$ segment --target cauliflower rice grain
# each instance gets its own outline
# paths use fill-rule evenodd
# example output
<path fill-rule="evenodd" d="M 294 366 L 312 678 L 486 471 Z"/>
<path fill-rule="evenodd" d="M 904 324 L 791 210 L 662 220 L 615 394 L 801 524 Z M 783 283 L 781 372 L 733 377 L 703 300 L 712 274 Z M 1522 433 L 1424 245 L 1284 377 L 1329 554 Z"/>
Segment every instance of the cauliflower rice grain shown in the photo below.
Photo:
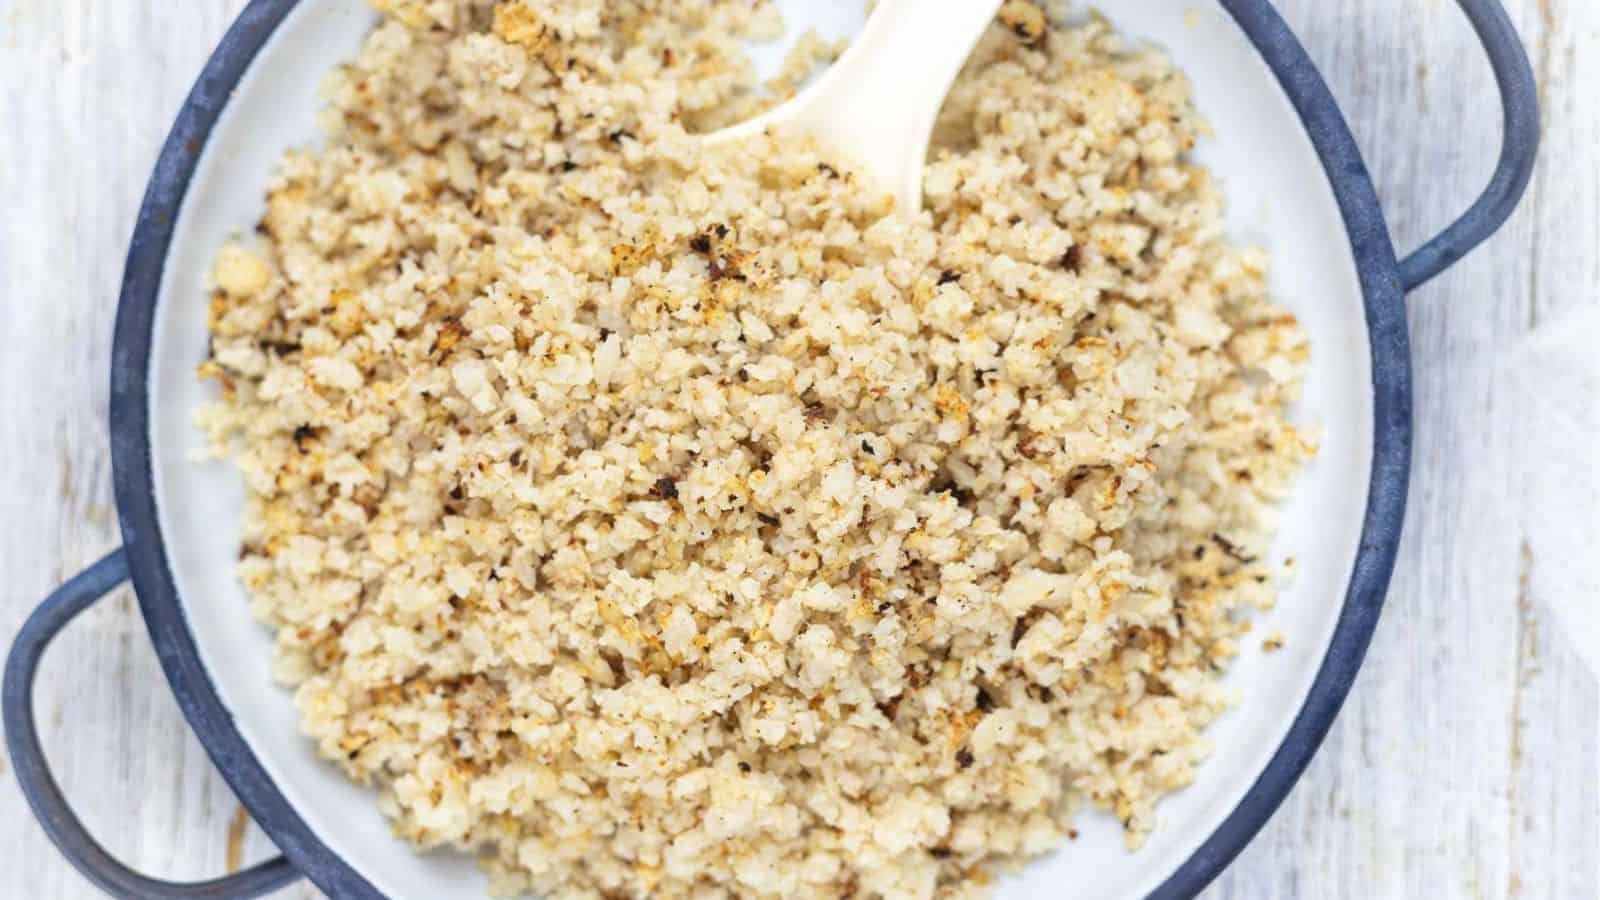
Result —
<path fill-rule="evenodd" d="M 259 247 L 229 246 L 218 263 L 206 374 L 224 388 L 201 422 L 243 472 L 250 496 L 239 576 L 277 639 L 276 677 L 295 687 L 305 730 L 351 778 L 376 786 L 397 832 L 420 847 L 455 846 L 482 854 L 497 891 L 555 897 L 979 897 L 997 873 L 1064 843 L 1083 805 L 1117 815 L 1135 846 L 1154 824 L 1157 800 L 1190 782 L 1206 751 L 1201 731 L 1227 706 L 1216 679 L 1237 650 L 1239 610 L 1273 602 L 1272 512 L 1313 447 L 1285 417 L 1309 356 L 1304 331 L 1265 295 L 1264 257 L 1226 243 L 1219 189 L 1187 156 L 1201 130 L 1184 79 L 1159 52 L 1125 42 L 1099 20 L 1068 27 L 1027 2 L 1009 2 L 951 95 L 936 132 L 922 217 L 899 220 L 889 199 L 859 189 L 847 163 L 794 140 L 707 151 L 695 137 L 774 102 L 758 89 L 739 42 L 776 29 L 772 7 L 743 0 L 380 0 L 385 19 L 356 60 L 333 75 L 327 148 L 290 154 L 271 186 Z M 808 37 L 772 90 L 783 96 L 838 49 Z"/>

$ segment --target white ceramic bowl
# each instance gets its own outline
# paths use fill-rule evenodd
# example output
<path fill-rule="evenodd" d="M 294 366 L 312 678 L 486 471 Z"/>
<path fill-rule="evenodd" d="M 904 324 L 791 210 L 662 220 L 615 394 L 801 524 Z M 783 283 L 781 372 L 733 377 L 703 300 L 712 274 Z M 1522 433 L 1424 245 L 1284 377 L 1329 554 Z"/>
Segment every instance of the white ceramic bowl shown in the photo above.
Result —
<path fill-rule="evenodd" d="M 1078 841 L 1007 885 L 1002 898 L 1057 898 L 1060 886 L 1093 871 L 1096 897 L 1133 897 L 1148 894 L 1216 828 L 1267 764 L 1302 705 L 1340 613 L 1362 529 L 1373 443 L 1373 392 L 1362 294 L 1340 211 L 1305 129 L 1261 56 L 1222 9 L 1156 0 L 1114 4 L 1113 20 L 1125 33 L 1161 43 L 1192 78 L 1198 105 L 1218 135 L 1200 146 L 1199 158 L 1223 179 L 1235 239 L 1264 246 L 1273 254 L 1272 293 L 1302 319 L 1312 338 L 1313 358 L 1298 419 L 1323 429 L 1323 449 L 1295 489 L 1275 552 L 1296 558 L 1300 571 L 1274 612 L 1260 618 L 1259 633 L 1282 630 L 1286 646 L 1269 656 L 1252 640 L 1227 678 L 1243 701 L 1208 732 L 1217 749 L 1194 785 L 1160 805 L 1161 826 L 1139 854 L 1126 852 L 1118 823 L 1104 814 L 1085 815 Z M 264 214 L 264 186 L 285 149 L 317 140 L 318 83 L 337 62 L 350 58 L 373 23 L 363 0 L 305 2 L 282 26 L 235 93 L 202 160 L 178 223 L 156 319 L 152 405 L 157 498 L 172 570 L 206 668 L 244 736 L 274 780 L 322 841 L 392 898 L 458 896 L 464 885 L 483 882 L 473 863 L 438 852 L 422 858 L 392 836 L 372 794 L 320 759 L 301 732 L 290 695 L 270 680 L 271 634 L 248 615 L 246 598 L 234 575 L 243 493 L 241 480 L 228 463 L 197 466 L 189 452 L 203 443 L 191 419 L 197 406 L 214 399 L 193 374 L 206 353 L 210 264 L 225 241 L 248 233 Z M 860 24 L 860 0 L 792 0 L 783 4 L 792 26 L 845 35 Z"/>

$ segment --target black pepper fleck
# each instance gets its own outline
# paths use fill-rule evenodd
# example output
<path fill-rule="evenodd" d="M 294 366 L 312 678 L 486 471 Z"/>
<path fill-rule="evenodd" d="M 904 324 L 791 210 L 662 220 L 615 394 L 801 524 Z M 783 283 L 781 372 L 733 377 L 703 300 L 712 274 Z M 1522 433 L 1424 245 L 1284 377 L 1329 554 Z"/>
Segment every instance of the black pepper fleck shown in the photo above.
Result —
<path fill-rule="evenodd" d="M 969 749 L 963 748 L 956 754 L 956 761 L 960 768 L 964 770 L 969 768 L 975 763 L 975 758 Z"/>
<path fill-rule="evenodd" d="M 985 713 L 991 712 L 995 707 L 995 702 L 992 696 L 980 685 L 977 689 L 976 700 L 976 705 L 979 710 Z"/>
<path fill-rule="evenodd" d="M 1219 534 L 1212 534 L 1212 540 L 1227 555 L 1239 563 L 1248 565 L 1257 561 L 1255 557 L 1248 556 L 1242 552 L 1238 546 Z"/>
<path fill-rule="evenodd" d="M 656 499 L 667 500 L 677 499 L 679 495 L 677 483 L 673 478 L 664 477 L 657 480 L 651 490 L 651 496 Z"/>
<path fill-rule="evenodd" d="M 1063 255 L 1060 262 L 1063 269 L 1075 275 L 1081 272 L 1082 259 L 1083 253 L 1081 245 L 1074 244 Z"/>

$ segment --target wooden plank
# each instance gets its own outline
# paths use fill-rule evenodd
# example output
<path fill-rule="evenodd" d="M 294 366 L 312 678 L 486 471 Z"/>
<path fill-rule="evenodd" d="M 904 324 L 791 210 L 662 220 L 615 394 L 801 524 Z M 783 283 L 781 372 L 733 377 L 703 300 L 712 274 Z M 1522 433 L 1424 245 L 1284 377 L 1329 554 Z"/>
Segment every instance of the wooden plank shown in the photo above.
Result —
<path fill-rule="evenodd" d="M 1412 301 L 1418 374 L 1419 440 L 1412 520 L 1391 599 L 1366 671 L 1323 752 L 1276 819 L 1211 893 L 1224 899 L 1467 896 L 1491 898 L 1590 896 L 1600 878 L 1600 815 L 1593 788 L 1600 747 L 1600 692 L 1542 608 L 1539 546 L 1532 540 L 1516 468 L 1538 436 L 1522 434 L 1502 369 L 1519 336 L 1594 299 L 1600 276 L 1600 71 L 1581 50 L 1600 38 L 1600 7 L 1585 0 L 1512 0 L 1513 16 L 1537 52 L 1550 118 L 1544 163 L 1531 201 L 1503 236 Z M 104 409 L 111 320 L 127 236 L 160 141 L 201 63 L 244 0 L 191 0 L 181 3 L 14 0 L 0 18 L 0 185 L 8 207 L 0 225 L 0 438 L 0 635 L 9 634 L 44 593 L 115 544 Z M 237 806 L 173 704 L 129 595 L 123 591 L 64 635 L 48 660 L 38 699 L 48 747 L 66 790 L 108 848 L 141 870 L 200 879 L 273 852 L 254 827 L 233 828 Z M 1327 75 L 1358 132 L 1403 248 L 1413 246 L 1456 214 L 1489 171 L 1499 138 L 1491 82 L 1474 39 L 1452 3 L 1441 0 L 1281 0 L 1280 5 Z M 95 897 L 55 854 L 31 817 L 0 815 L 0 897 Z M 21 811 L 15 785 L 0 765 L 2 808 Z M 316 896 L 303 886 L 283 896 Z"/>
<path fill-rule="evenodd" d="M 1574 602 L 1567 594 L 1577 573 L 1561 570 L 1574 564 L 1566 536 L 1546 528 L 1547 504 L 1562 503 L 1561 492 L 1583 488 L 1530 477 L 1521 490 L 1520 524 L 1524 536 L 1517 603 L 1521 625 L 1515 703 L 1509 719 L 1513 732 L 1513 772 L 1509 787 L 1511 883 L 1507 895 L 1532 898 L 1593 896 L 1600 879 L 1600 834 L 1595 765 L 1600 759 L 1600 703 L 1593 674 L 1580 663 L 1570 640 L 1549 611 L 1549 604 Z M 1539 35 L 1535 52 L 1547 122 L 1543 158 L 1532 190 L 1528 326 L 1535 329 L 1564 329 L 1576 313 L 1594 309 L 1600 277 L 1600 115 L 1593 93 L 1600 80 L 1600 63 L 1590 51 L 1600 37 L 1600 6 L 1586 0 L 1539 0 L 1528 23 Z M 1525 471 L 1527 460 L 1548 458 L 1547 430 L 1512 418 L 1510 427 L 1519 442 L 1514 468 Z M 1599 583 L 1592 526 L 1587 551 L 1589 586 Z M 1589 491 L 1600 489 L 1600 466 L 1588 466 Z M 1518 397 L 1510 402 L 1522 413 L 1528 405 Z M 1581 452 L 1594 453 L 1592 432 Z M 1586 423 L 1592 428 L 1600 419 L 1591 412 Z M 1590 396 L 1589 411 L 1600 401 Z"/>
<path fill-rule="evenodd" d="M 1594 38 L 1600 10 L 1580 0 L 1518 0 L 1509 6 L 1540 67 L 1551 119 L 1539 182 L 1527 205 L 1498 239 L 1411 300 L 1419 394 L 1417 468 L 1409 529 L 1388 607 L 1366 668 L 1327 745 L 1282 811 L 1212 893 L 1226 898 L 1472 896 L 1493 898 L 1591 896 L 1600 877 L 1595 851 L 1600 845 L 1593 785 L 1600 703 L 1594 681 L 1524 587 L 1538 554 L 1527 538 L 1518 465 L 1538 437 L 1521 433 L 1503 372 L 1518 337 L 1556 309 L 1592 301 L 1597 254 L 1595 180 L 1600 111 L 1583 96 L 1599 83 L 1578 42 Z M 1323 68 L 1361 140 L 1402 249 L 1414 247 L 1457 213 L 1489 173 L 1500 140 L 1494 87 L 1474 36 L 1452 3 L 1414 0 L 1287 0 L 1280 4 Z"/>
<path fill-rule="evenodd" d="M 0 329 L 7 350 L 0 354 L 0 566 L 0 634 L 9 636 L 37 601 L 66 577 L 118 544 L 111 492 L 106 415 L 111 328 L 127 239 L 160 142 L 205 57 L 244 0 L 187 0 L 177 3 L 17 0 L 0 9 L 0 181 L 7 211 L 0 219 Z M 93 832 L 110 851 L 143 871 L 192 880 L 221 874 L 226 864 L 227 824 L 238 804 L 191 735 L 173 701 L 129 592 L 125 590 L 87 614 L 58 640 L 46 660 L 37 697 L 47 751 L 64 787 Z M 4 770 L 0 780 L 0 896 L 54 898 L 98 896 L 59 856 L 24 808 L 14 782 Z M 258 834 L 241 847 L 244 860 L 263 859 L 276 851 Z"/>

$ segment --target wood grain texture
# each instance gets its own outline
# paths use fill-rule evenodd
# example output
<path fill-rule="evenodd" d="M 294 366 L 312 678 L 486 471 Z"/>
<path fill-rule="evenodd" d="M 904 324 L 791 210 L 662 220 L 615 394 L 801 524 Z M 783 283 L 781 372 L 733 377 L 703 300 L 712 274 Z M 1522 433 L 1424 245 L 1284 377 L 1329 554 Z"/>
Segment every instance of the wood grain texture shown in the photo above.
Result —
<path fill-rule="evenodd" d="M 1412 300 L 1420 427 L 1412 516 L 1387 610 L 1360 681 L 1320 756 L 1271 824 L 1210 893 L 1216 898 L 1586 897 L 1600 885 L 1600 807 L 1594 778 L 1600 753 L 1600 689 L 1546 617 L 1528 576 L 1541 562 L 1517 488 L 1528 441 L 1501 377 L 1508 349 L 1534 326 L 1596 299 L 1600 258 L 1600 61 L 1582 51 L 1600 46 L 1600 5 L 1587 0 L 1510 0 L 1508 6 L 1538 60 L 1548 120 L 1546 151 L 1530 201 L 1504 234 Z M 206 55 L 244 0 L 11 0 L 0 4 L 0 334 L 0 634 L 5 643 L 35 602 L 70 574 L 115 545 L 105 410 L 111 325 L 124 252 L 143 186 L 165 132 Z M 251 826 L 230 841 L 238 806 L 177 711 L 126 590 L 65 633 L 47 659 L 39 700 L 46 745 L 66 791 L 109 849 L 143 871 L 198 879 L 271 854 L 270 844 Z M 1500 136 L 1492 81 L 1472 33 L 1449 0 L 1282 0 L 1279 4 L 1327 75 L 1363 145 L 1402 249 L 1416 245 L 1460 212 L 1490 170 Z M 69 898 L 95 895 L 50 849 L 0 761 L 0 896 Z M 315 896 L 300 886 L 284 897 Z"/>

